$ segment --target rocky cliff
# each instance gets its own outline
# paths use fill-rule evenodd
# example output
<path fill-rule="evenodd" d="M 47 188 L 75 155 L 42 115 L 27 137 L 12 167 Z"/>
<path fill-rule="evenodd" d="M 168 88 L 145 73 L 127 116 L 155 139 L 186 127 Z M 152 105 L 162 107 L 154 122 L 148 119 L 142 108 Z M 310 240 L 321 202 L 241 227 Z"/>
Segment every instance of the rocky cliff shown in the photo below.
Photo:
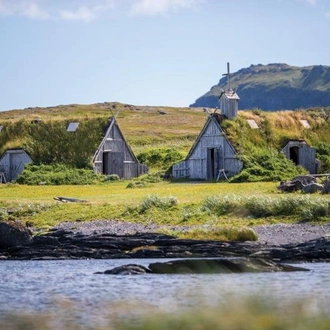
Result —
<path fill-rule="evenodd" d="M 319 65 L 315 66 L 298 67 L 285 64 L 274 64 L 263 65 L 259 64 L 248 67 L 231 74 L 231 88 L 236 90 L 240 98 L 239 109 L 250 109 L 257 108 L 268 111 L 283 110 L 294 110 L 300 108 L 306 108 L 324 106 L 330 106 L 330 66 Z M 214 108 L 218 106 L 218 98 L 222 89 L 227 89 L 227 78 L 223 77 L 218 84 L 212 87 L 210 91 L 197 99 L 190 107 L 210 107 Z"/>

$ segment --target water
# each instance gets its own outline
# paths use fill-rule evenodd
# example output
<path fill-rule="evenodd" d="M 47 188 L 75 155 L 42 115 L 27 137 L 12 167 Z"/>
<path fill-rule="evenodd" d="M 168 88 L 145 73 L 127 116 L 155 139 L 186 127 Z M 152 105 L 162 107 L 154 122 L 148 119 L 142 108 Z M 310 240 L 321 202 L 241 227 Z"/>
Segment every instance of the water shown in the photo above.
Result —
<path fill-rule="evenodd" d="M 132 276 L 93 274 L 98 271 L 104 271 L 123 264 L 135 263 L 147 266 L 151 262 L 167 261 L 166 259 L 158 260 L 147 259 L 131 260 L 124 260 L 71 260 L 49 261 L 0 261 L 0 317 L 9 312 L 31 311 L 32 312 L 64 310 L 74 310 L 88 320 L 98 319 L 105 312 L 131 312 L 135 309 L 152 311 L 157 310 L 168 312 L 175 311 L 200 304 L 211 305 L 224 302 L 230 297 L 241 297 L 255 295 L 271 298 L 280 301 L 310 299 L 316 307 L 330 310 L 330 264 L 326 263 L 298 264 L 311 270 L 310 272 L 240 274 L 188 275 L 163 275 L 149 274 Z"/>

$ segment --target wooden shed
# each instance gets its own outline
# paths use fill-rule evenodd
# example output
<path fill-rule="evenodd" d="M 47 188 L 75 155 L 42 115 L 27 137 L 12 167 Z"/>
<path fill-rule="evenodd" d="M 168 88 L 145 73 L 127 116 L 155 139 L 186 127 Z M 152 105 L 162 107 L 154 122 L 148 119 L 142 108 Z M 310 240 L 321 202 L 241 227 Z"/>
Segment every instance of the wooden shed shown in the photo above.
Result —
<path fill-rule="evenodd" d="M 236 118 L 238 114 L 238 106 L 240 98 L 239 97 L 237 93 L 231 88 L 230 79 L 231 75 L 230 70 L 230 65 L 231 64 L 227 63 L 227 73 L 222 75 L 227 77 L 227 89 L 222 91 L 219 97 L 219 104 L 221 111 L 221 113 L 225 115 L 227 119 L 229 119 Z"/>
<path fill-rule="evenodd" d="M 223 115 L 215 112 L 208 115 L 208 118 L 205 124 L 195 142 L 184 161 L 173 165 L 172 174 L 174 178 L 184 178 L 208 180 L 213 180 L 218 179 L 219 175 L 224 174 L 228 177 L 238 174 L 241 171 L 243 164 L 232 145 L 226 137 L 220 124 L 226 117 Z"/>
<path fill-rule="evenodd" d="M 93 157 L 93 162 L 94 170 L 98 173 L 107 175 L 116 174 L 122 179 L 130 179 L 132 178 L 148 172 L 148 168 L 146 165 L 139 163 L 136 157 L 125 139 L 123 134 L 120 129 L 116 119 L 113 117 L 109 122 L 103 139 Z"/>
<path fill-rule="evenodd" d="M 306 169 L 311 174 L 318 173 L 320 165 L 320 161 L 316 159 L 316 153 L 314 148 L 310 147 L 306 141 L 302 140 L 290 140 L 285 146 L 282 150 L 286 157 L 286 158 L 290 160 L 297 165 L 300 165 Z"/>
<path fill-rule="evenodd" d="M 7 149 L 3 154 L 0 159 L 0 164 L 1 182 L 10 182 L 16 179 L 23 171 L 25 165 L 32 162 L 32 159 L 26 151 L 22 149 Z"/>
<path fill-rule="evenodd" d="M 240 99 L 236 92 L 232 89 L 222 92 L 219 98 L 220 106 L 220 108 L 223 114 L 229 119 L 236 118 L 238 114 L 238 104 Z"/>

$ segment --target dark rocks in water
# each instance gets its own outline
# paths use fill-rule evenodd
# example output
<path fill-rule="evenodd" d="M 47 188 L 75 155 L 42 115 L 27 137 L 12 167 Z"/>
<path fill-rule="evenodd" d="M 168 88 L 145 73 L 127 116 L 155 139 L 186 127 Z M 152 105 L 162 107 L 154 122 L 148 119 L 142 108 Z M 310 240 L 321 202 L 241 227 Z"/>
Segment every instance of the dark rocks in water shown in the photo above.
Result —
<path fill-rule="evenodd" d="M 153 273 L 162 274 L 199 274 L 230 273 L 267 272 L 278 272 L 283 271 L 287 272 L 292 271 L 307 271 L 307 269 L 276 263 L 269 260 L 258 258 L 244 258 L 226 259 L 194 259 L 176 260 L 162 263 L 160 262 L 150 264 L 149 268 Z"/>
<path fill-rule="evenodd" d="M 151 273 L 150 269 L 147 268 L 141 265 L 131 264 L 127 264 L 129 265 L 124 265 L 116 267 L 110 270 L 107 270 L 103 273 L 99 273 L 97 274 L 102 274 L 121 275 L 133 275 L 142 274 Z"/>
<path fill-rule="evenodd" d="M 31 233 L 28 228 L 18 221 L 10 221 L 8 222 L 0 222 L 0 247 L 3 248 L 29 245 L 33 242 Z"/>
<path fill-rule="evenodd" d="M 279 272 L 308 271 L 308 269 L 273 262 L 273 261 L 260 258 L 242 258 L 228 259 L 222 258 L 220 259 L 183 259 L 164 262 L 151 263 L 148 268 L 140 265 L 131 264 L 120 266 L 110 270 L 108 270 L 100 274 L 125 275 L 130 275 L 151 273 L 156 274 L 229 274 L 234 273 Z"/>

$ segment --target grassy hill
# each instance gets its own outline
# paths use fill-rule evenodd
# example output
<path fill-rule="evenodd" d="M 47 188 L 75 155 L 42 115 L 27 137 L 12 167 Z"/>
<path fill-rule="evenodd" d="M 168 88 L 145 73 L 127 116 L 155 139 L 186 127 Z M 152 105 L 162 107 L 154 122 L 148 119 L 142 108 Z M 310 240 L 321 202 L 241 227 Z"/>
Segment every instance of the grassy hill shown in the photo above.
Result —
<path fill-rule="evenodd" d="M 318 106 L 330 106 L 330 100 L 329 96 L 330 90 L 330 67 L 321 65 L 315 66 L 297 67 L 279 63 L 264 65 L 251 65 L 250 67 L 239 70 L 231 75 L 231 88 L 236 90 L 241 99 L 240 104 L 240 109 L 250 109 L 257 108 L 269 111 L 277 110 L 306 108 Z M 223 77 L 216 86 L 214 86 L 206 93 L 196 100 L 192 107 L 216 107 L 221 90 L 227 88 L 227 78 Z"/>
<path fill-rule="evenodd" d="M 65 163 L 78 167 L 88 167 L 95 151 L 102 138 L 104 128 L 110 115 L 117 114 L 117 120 L 125 137 L 137 156 L 153 150 L 175 150 L 181 153 L 184 158 L 198 135 L 206 120 L 208 114 L 200 108 L 186 108 L 139 106 L 107 102 L 88 105 L 63 105 L 45 108 L 32 108 L 0 112 L 0 124 L 3 128 L 0 134 L 0 154 L 9 148 L 22 147 L 28 151 L 36 163 Z M 311 108 L 306 110 L 270 112 L 258 110 L 240 111 L 237 119 L 223 121 L 223 127 L 227 136 L 245 162 L 245 167 L 259 167 L 254 171 L 261 172 L 260 168 L 265 166 L 267 158 L 273 164 L 291 165 L 285 161 L 280 152 L 286 142 L 290 139 L 303 139 L 312 146 L 316 148 L 317 155 L 322 161 L 322 169 L 326 172 L 330 171 L 330 141 L 329 128 L 330 107 L 326 108 Z M 65 131 L 68 123 L 76 120 L 80 123 L 78 130 L 74 133 Z M 253 119 L 261 129 L 250 129 L 246 119 Z M 301 119 L 309 121 L 310 128 L 306 129 L 301 123 Z M 151 169 L 158 170 L 159 164 L 150 162 Z M 275 171 L 286 172 L 286 169 L 275 169 L 269 168 L 268 171 Z M 296 174 L 288 170 L 289 175 Z"/>

